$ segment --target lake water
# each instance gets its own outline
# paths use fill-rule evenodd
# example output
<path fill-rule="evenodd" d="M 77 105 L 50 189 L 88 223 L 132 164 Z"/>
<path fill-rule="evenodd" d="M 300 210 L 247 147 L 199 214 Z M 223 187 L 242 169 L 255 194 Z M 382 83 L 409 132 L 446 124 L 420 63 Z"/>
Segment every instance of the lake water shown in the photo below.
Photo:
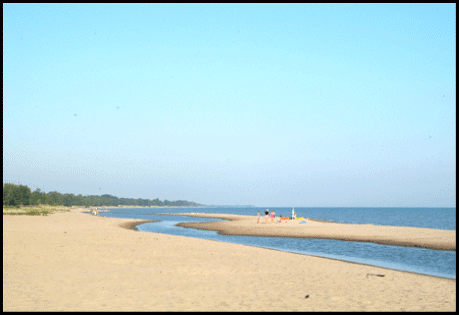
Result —
<path fill-rule="evenodd" d="M 100 212 L 101 216 L 156 220 L 160 222 L 142 224 L 137 226 L 139 231 L 161 233 L 206 239 L 247 245 L 328 258 L 417 273 L 441 277 L 456 279 L 456 251 L 444 251 L 410 247 L 382 245 L 365 242 L 351 242 L 331 240 L 293 238 L 220 235 L 216 232 L 174 226 L 181 222 L 193 222 L 220 221 L 213 219 L 171 215 L 158 215 L 158 213 L 221 213 L 251 215 L 256 215 L 259 210 L 262 214 L 266 208 L 239 208 L 224 207 L 219 208 L 136 208 L 110 209 L 110 212 Z M 294 208 L 299 217 L 347 223 L 385 225 L 404 226 L 456 230 L 456 208 Z M 268 208 L 275 211 L 276 215 L 290 216 L 292 208 Z"/>

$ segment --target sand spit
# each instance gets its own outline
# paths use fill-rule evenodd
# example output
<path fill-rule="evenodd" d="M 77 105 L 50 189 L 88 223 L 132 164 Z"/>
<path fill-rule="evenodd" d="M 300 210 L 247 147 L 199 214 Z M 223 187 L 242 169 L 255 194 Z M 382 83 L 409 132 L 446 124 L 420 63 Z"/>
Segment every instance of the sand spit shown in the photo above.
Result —
<path fill-rule="evenodd" d="M 133 230 L 137 230 L 136 227 L 137 225 L 145 223 L 158 222 L 157 220 L 135 220 L 137 221 L 133 221 L 123 222 L 119 224 L 120 227 Z"/>
<path fill-rule="evenodd" d="M 329 222 L 307 219 L 305 224 L 301 224 L 301 220 L 288 220 L 281 223 L 270 223 L 266 224 L 263 216 L 260 224 L 256 224 L 257 220 L 257 216 L 234 215 L 224 214 L 184 214 L 177 214 L 178 215 L 224 219 L 229 221 L 199 223 L 195 222 L 189 223 L 180 223 L 179 226 L 197 228 L 207 230 L 219 231 L 220 234 L 233 235 L 284 237 L 329 239 L 349 241 L 370 242 L 387 245 L 391 245 L 411 247 L 417 247 L 440 250 L 456 250 L 456 231 L 452 230 L 445 230 L 422 228 L 388 226 L 384 226 L 369 224 L 349 224 Z"/>
<path fill-rule="evenodd" d="M 321 258 L 241 245 L 185 237 L 143 232 L 120 228 L 120 224 L 142 221 L 87 215 L 75 209 L 64 213 L 57 213 L 47 216 L 3 216 L 3 311 L 456 311 L 456 281 L 452 280 Z"/>

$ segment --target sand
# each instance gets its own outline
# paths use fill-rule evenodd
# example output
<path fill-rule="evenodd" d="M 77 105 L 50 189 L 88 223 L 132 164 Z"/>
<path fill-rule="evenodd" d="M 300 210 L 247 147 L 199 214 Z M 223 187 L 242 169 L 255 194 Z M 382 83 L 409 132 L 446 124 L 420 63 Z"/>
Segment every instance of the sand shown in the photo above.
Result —
<path fill-rule="evenodd" d="M 270 223 L 266 224 L 263 216 L 260 224 L 256 224 L 258 216 L 253 216 L 222 214 L 176 214 L 175 215 L 225 219 L 230 221 L 200 223 L 192 222 L 179 224 L 180 226 L 197 228 L 218 231 L 220 234 L 235 235 L 267 236 L 330 239 L 349 241 L 369 242 L 387 245 L 403 246 L 410 247 L 417 247 L 440 250 L 456 250 L 456 231 L 425 228 L 402 227 L 396 226 L 384 226 L 369 224 L 348 224 L 327 222 L 309 219 L 303 220 L 287 220 L 280 223 Z M 301 221 L 306 221 L 306 224 L 302 224 Z"/>
<path fill-rule="evenodd" d="M 121 226 L 128 227 L 137 220 L 100 217 L 89 215 L 75 209 L 65 213 L 57 213 L 47 216 L 3 216 L 3 311 L 456 311 L 456 281 L 452 280 L 321 258 L 247 246 L 193 238 L 135 231 Z"/>

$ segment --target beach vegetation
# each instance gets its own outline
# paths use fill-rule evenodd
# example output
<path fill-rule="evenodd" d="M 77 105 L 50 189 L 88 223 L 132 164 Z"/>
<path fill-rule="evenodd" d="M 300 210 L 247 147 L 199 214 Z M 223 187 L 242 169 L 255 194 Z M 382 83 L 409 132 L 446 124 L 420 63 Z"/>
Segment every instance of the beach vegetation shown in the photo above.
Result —
<path fill-rule="evenodd" d="M 3 215 L 40 215 L 45 216 L 51 214 L 55 212 L 65 212 L 69 211 L 69 208 L 57 207 L 49 206 L 43 207 L 45 206 L 3 206 Z"/>
<path fill-rule="evenodd" d="M 8 183 L 3 185 L 3 205 L 15 206 L 17 207 L 21 205 L 29 205 L 31 196 L 30 188 L 24 185 L 16 185 Z"/>
<path fill-rule="evenodd" d="M 200 204 L 183 200 L 173 201 L 166 200 L 163 202 L 157 198 L 152 200 L 139 198 L 121 198 L 107 194 L 99 196 L 95 195 L 84 196 L 80 194 L 76 195 L 69 193 L 64 194 L 54 191 L 47 193 L 37 188 L 35 191 L 31 192 L 30 188 L 25 185 L 17 185 L 10 183 L 3 184 L 3 207 L 15 207 L 32 205 L 33 206 L 52 206 L 69 207 L 73 206 L 86 207 L 119 206 L 143 206 L 147 207 L 152 206 L 180 206 L 193 207 L 200 206 Z"/>

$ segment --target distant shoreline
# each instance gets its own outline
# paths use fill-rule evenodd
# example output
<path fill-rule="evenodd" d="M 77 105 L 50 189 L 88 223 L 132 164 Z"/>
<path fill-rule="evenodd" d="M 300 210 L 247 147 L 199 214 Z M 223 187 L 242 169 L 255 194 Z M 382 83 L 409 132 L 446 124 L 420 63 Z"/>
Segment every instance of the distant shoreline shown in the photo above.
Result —
<path fill-rule="evenodd" d="M 206 206 L 100 206 L 97 207 L 92 207 L 86 208 L 87 210 L 97 208 L 103 211 L 103 209 L 130 209 L 135 208 L 135 209 L 139 208 L 152 209 L 159 209 L 178 208 L 197 208 L 195 209 L 204 208 L 210 208 Z"/>

